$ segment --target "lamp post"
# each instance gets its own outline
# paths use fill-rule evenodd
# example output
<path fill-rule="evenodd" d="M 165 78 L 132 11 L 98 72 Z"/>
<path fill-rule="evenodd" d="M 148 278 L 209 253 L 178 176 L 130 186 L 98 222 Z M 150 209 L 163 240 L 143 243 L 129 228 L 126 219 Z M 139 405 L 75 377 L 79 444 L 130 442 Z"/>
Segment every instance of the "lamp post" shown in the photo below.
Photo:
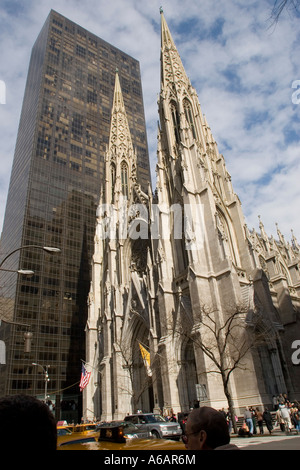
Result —
<path fill-rule="evenodd" d="M 32 276 L 35 271 L 27 270 L 18 269 L 20 270 L 14 270 L 2 268 L 3 264 L 8 258 L 18 251 L 25 249 L 31 248 L 40 249 L 48 253 L 52 254 L 61 252 L 60 248 L 35 245 L 24 245 L 14 250 L 7 255 L 0 263 L 0 271 L 14 272 L 20 274 L 27 276 Z M 31 348 L 31 342 L 33 335 L 30 331 L 24 332 L 24 341 L 25 343 L 24 348 L 24 352 L 30 352 Z M 11 321 L 3 319 L 2 320 L 7 323 L 16 325 L 20 326 L 24 326 L 28 328 L 31 326 L 29 325 Z M 0 318 L 0 322 L 1 324 L 1 316 Z"/>
<path fill-rule="evenodd" d="M 45 398 L 45 404 L 47 400 L 47 386 L 49 381 L 50 381 L 48 372 L 48 368 L 50 368 L 50 365 L 46 365 L 44 368 L 42 365 L 33 362 L 32 365 L 42 368 L 44 374 L 45 388 L 45 395 L 44 400 Z"/>

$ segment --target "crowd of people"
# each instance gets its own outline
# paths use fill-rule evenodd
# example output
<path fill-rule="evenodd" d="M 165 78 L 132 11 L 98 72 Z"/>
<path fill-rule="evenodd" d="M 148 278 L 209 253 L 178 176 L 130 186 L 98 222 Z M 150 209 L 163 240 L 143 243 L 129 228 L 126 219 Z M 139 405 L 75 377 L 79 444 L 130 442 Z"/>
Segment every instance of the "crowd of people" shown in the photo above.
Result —
<path fill-rule="evenodd" d="M 264 434 L 264 424 L 271 435 L 275 428 L 279 427 L 282 432 L 290 433 L 293 429 L 297 434 L 300 430 L 300 404 L 297 402 L 294 403 L 290 402 L 286 394 L 281 394 L 277 396 L 273 396 L 273 413 L 275 410 L 275 420 L 268 407 L 261 411 L 259 407 L 246 407 L 244 414 L 244 421 L 242 426 L 239 431 L 239 435 L 246 435 L 251 436 L 254 434 L 258 434 L 258 428 L 260 434 Z"/>

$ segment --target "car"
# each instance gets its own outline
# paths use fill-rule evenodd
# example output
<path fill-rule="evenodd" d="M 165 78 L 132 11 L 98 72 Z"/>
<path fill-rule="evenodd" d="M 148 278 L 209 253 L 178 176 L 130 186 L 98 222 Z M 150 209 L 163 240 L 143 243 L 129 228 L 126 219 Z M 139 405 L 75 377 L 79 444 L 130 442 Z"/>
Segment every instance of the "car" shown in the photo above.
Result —
<path fill-rule="evenodd" d="M 129 439 L 124 443 L 116 442 L 112 441 L 108 442 L 103 441 L 99 441 L 95 438 L 94 440 L 90 439 L 75 439 L 70 442 L 66 442 L 57 446 L 57 450 L 60 451 L 89 450 L 94 451 L 98 450 L 103 451 L 123 451 L 133 451 L 141 450 L 154 451 L 180 451 L 181 454 L 186 453 L 186 449 L 183 443 L 172 440 L 162 439 Z"/>
<path fill-rule="evenodd" d="M 75 439 L 77 443 L 81 440 L 86 441 L 94 440 L 95 433 L 97 425 L 95 424 L 81 424 L 79 425 L 67 425 L 61 426 L 57 425 L 57 441 L 59 446 L 69 442 Z"/>
<path fill-rule="evenodd" d="M 82 444 L 86 444 L 92 442 L 106 442 L 112 444 L 120 444 L 133 439 L 145 440 L 153 437 L 150 432 L 146 430 L 142 430 L 130 422 L 118 421 L 112 421 L 110 422 L 104 422 L 97 425 L 96 429 L 85 430 L 83 425 L 74 426 L 72 433 L 68 428 L 70 427 L 58 427 L 58 447 Z"/>
<path fill-rule="evenodd" d="M 101 432 L 101 430 L 110 430 L 115 427 L 122 428 L 122 434 L 125 439 L 134 439 L 141 438 L 139 439 L 151 438 L 152 436 L 151 432 L 147 430 L 143 430 L 131 422 L 127 421 L 113 421 L 109 422 L 104 422 L 97 426 L 97 431 L 100 430 L 99 436 L 99 440 L 105 440 L 100 438 L 105 436 L 105 433 Z"/>
<path fill-rule="evenodd" d="M 161 415 L 154 413 L 138 413 L 136 414 L 128 415 L 124 418 L 125 422 L 129 422 L 134 424 L 141 429 L 149 431 L 154 438 L 168 439 L 179 440 L 182 434 L 182 430 L 180 425 L 176 422 L 170 422 L 165 420 Z"/>
<path fill-rule="evenodd" d="M 95 431 L 97 427 L 97 424 L 95 423 L 85 423 L 83 424 L 78 424 L 71 427 L 69 428 L 75 433 L 87 433 L 91 431 Z"/>

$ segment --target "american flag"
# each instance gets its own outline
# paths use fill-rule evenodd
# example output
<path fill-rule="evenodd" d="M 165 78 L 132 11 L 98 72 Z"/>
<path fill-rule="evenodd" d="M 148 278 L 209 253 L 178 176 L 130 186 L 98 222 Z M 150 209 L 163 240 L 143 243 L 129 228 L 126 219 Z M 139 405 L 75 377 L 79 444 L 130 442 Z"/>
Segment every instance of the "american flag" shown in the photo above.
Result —
<path fill-rule="evenodd" d="M 91 373 L 92 372 L 87 372 L 85 368 L 84 364 L 82 364 L 82 368 L 80 384 L 79 383 L 80 391 L 82 392 L 84 388 L 88 385 Z"/>

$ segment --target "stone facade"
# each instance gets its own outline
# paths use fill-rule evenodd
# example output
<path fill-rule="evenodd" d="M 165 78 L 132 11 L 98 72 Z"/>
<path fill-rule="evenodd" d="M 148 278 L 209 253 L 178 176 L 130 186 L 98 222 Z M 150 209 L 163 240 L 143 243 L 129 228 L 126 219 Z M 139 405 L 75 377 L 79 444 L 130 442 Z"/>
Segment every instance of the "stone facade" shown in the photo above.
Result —
<path fill-rule="evenodd" d="M 267 236 L 260 220 L 260 234 L 247 228 L 239 199 L 233 189 L 230 176 L 199 103 L 197 95 L 188 78 L 164 17 L 161 11 L 161 88 L 158 103 L 159 119 L 157 161 L 157 181 L 155 193 L 142 191 L 136 176 L 136 155 L 133 147 L 117 72 L 112 113 L 110 139 L 106 156 L 106 177 L 98 208 L 86 338 L 86 363 L 92 373 L 90 383 L 84 391 L 84 418 L 123 419 L 126 414 L 138 410 L 185 411 L 199 402 L 218 408 L 228 408 L 229 399 L 237 411 L 246 405 L 271 404 L 273 394 L 287 393 L 294 399 L 300 399 L 300 369 L 292 361 L 292 343 L 299 338 L 300 285 L 299 264 L 299 246 L 293 234 L 292 244 L 287 243 L 278 229 L 278 240 Z M 142 353 L 146 350 L 149 354 L 149 365 Z"/>

